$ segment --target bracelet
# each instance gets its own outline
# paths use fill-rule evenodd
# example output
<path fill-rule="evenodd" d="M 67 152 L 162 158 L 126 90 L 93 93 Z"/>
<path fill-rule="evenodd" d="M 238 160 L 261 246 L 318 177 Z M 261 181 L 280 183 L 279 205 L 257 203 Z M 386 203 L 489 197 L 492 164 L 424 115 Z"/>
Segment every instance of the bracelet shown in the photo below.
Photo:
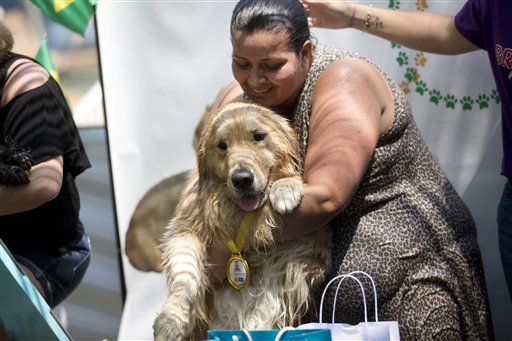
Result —
<path fill-rule="evenodd" d="M 356 6 L 354 3 L 353 7 L 352 14 L 349 22 L 347 27 L 352 27 L 355 16 L 356 10 Z"/>
<path fill-rule="evenodd" d="M 372 17 L 372 15 L 369 9 L 367 12 L 367 14 L 365 18 L 364 25 L 366 28 L 365 32 L 367 32 L 367 30 L 371 28 L 371 24 L 370 21 Z M 370 9 L 372 6 L 373 5 L 370 5 Z"/>
<path fill-rule="evenodd" d="M 378 16 L 373 15 L 370 10 L 373 6 L 369 4 L 370 9 L 369 9 L 365 18 L 364 25 L 366 29 L 366 30 L 363 31 L 366 32 L 371 28 L 378 29 L 382 29 L 383 27 L 383 23 Z"/>

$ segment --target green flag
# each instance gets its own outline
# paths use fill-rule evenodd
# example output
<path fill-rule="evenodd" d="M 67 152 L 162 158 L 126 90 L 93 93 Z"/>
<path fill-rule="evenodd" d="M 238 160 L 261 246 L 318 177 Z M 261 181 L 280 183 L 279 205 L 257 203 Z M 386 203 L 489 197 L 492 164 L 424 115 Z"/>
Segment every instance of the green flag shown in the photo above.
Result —
<path fill-rule="evenodd" d="M 93 14 L 93 7 L 97 0 L 31 0 L 36 5 L 51 19 L 65 26 L 75 32 L 83 36 L 88 26 L 90 20 Z"/>
<path fill-rule="evenodd" d="M 58 72 L 52 60 L 46 38 L 43 38 L 41 42 L 40 46 L 34 58 L 38 62 L 45 68 L 56 81 L 62 90 L 67 102 L 69 103 L 67 94 L 63 86 Z"/>
<path fill-rule="evenodd" d="M 37 52 L 35 58 L 51 75 L 59 84 L 60 85 L 61 83 L 59 75 L 55 66 L 52 61 L 48 45 L 46 39 L 43 39 Z"/>

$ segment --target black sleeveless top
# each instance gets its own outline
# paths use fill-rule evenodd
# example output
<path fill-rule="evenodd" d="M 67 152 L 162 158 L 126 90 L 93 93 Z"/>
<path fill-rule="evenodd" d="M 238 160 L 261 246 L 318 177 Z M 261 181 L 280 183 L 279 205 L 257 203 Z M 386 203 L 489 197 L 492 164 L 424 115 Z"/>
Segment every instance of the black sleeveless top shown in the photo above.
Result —
<path fill-rule="evenodd" d="M 79 219 L 80 200 L 75 181 L 75 177 L 91 166 L 85 151 L 70 109 L 58 83 L 50 76 L 47 82 L 38 87 L 25 92 L 17 96 L 0 109 L 0 143 L 5 144 L 7 136 L 11 138 L 18 147 L 30 148 L 35 164 L 41 163 L 59 155 L 63 157 L 63 179 L 61 191 L 56 198 L 32 210 L 0 217 L 0 237 L 12 253 L 23 250 L 35 250 L 55 252 L 72 244 L 83 236 L 83 226 Z M 3 92 L 7 79 L 7 71 L 13 62 L 21 58 L 35 60 L 15 53 L 9 53 L 0 61 L 0 97 Z"/>

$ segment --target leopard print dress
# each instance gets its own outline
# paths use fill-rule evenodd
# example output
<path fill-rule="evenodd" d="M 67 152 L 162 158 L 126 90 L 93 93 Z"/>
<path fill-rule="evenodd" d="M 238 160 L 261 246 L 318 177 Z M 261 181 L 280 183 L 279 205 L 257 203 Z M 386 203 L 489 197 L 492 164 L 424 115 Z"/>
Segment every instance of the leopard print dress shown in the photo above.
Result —
<path fill-rule="evenodd" d="M 402 340 L 493 340 L 493 333 L 482 263 L 473 217 L 440 168 L 422 138 L 412 116 L 410 105 L 401 89 L 371 61 L 352 52 L 344 51 L 317 44 L 313 62 L 294 112 L 294 121 L 302 146 L 303 154 L 307 151 L 309 121 L 311 113 L 311 99 L 317 78 L 329 64 L 342 58 L 353 57 L 364 59 L 378 69 L 387 80 L 394 97 L 395 116 L 391 128 L 380 137 L 367 171 L 349 206 L 329 224 L 333 232 L 332 246 L 333 262 L 328 280 L 337 274 L 358 270 L 368 272 L 376 282 L 378 293 L 378 319 L 398 321 Z M 335 309 L 335 322 L 355 324 L 365 319 L 360 286 L 345 280 L 338 293 Z M 336 284 L 328 291 L 324 301 L 323 322 L 331 321 Z M 368 307 L 373 307 L 373 292 L 370 287 L 366 292 Z M 368 317 L 371 321 L 375 316 L 369 312 Z"/>

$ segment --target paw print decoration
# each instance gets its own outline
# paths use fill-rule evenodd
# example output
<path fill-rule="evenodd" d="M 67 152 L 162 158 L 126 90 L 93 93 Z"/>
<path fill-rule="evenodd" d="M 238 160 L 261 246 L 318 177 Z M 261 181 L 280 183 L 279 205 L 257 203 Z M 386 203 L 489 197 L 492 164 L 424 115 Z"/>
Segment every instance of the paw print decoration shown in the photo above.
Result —
<path fill-rule="evenodd" d="M 398 50 L 396 61 L 399 67 L 405 69 L 404 78 L 399 84 L 400 88 L 407 94 L 415 93 L 428 98 L 429 102 L 435 105 L 444 104 L 447 109 L 456 109 L 457 105 L 461 106 L 463 111 L 477 109 L 483 110 L 489 108 L 491 103 L 500 104 L 500 98 L 496 89 L 492 89 L 489 94 L 481 94 L 474 98 L 468 95 L 463 95 L 458 98 L 455 94 L 443 93 L 440 90 L 428 85 L 426 81 L 421 78 L 420 69 L 425 68 L 429 62 L 424 52 L 417 52 L 411 57 L 399 44 L 391 43 L 391 48 Z M 429 7 L 428 0 L 415 0 L 416 11 L 424 11 Z M 400 0 L 389 0 L 388 4 L 388 8 L 396 10 L 400 9 Z M 410 65 L 410 61 L 414 61 L 414 65 Z"/>

